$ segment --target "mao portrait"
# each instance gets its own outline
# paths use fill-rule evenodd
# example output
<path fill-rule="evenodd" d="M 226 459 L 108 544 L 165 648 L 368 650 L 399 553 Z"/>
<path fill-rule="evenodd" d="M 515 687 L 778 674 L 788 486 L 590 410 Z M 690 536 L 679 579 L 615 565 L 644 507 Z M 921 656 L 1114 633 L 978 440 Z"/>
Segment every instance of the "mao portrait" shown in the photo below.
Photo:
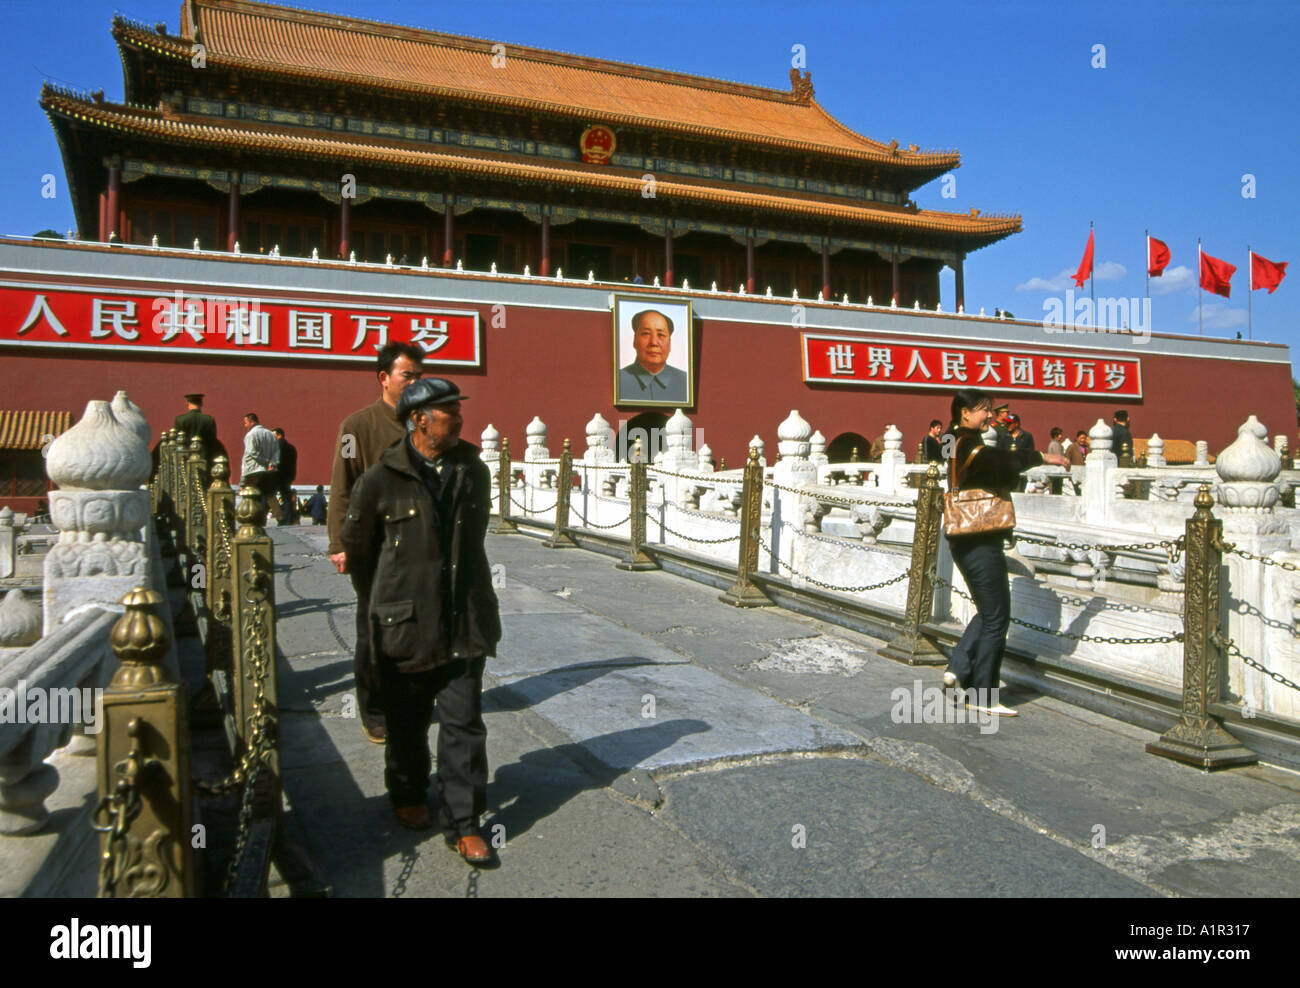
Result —
<path fill-rule="evenodd" d="M 615 352 L 615 405 L 690 405 L 693 390 L 692 326 L 689 301 L 647 300 L 643 297 L 616 297 L 614 310 Z"/>

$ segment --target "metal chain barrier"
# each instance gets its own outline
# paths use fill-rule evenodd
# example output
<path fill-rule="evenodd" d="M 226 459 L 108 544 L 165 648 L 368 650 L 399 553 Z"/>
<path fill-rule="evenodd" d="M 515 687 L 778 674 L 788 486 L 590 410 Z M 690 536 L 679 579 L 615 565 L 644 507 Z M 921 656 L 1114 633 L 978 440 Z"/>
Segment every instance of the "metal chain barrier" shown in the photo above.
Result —
<path fill-rule="evenodd" d="M 1300 691 L 1300 685 L 1280 674 L 1268 669 L 1255 660 L 1243 654 L 1232 639 L 1220 635 L 1215 636 L 1217 643 L 1231 656 L 1238 658 L 1247 665 L 1266 675 L 1280 684 L 1293 690 Z"/>
<path fill-rule="evenodd" d="M 1096 597 L 1091 601 L 1085 598 L 1072 596 L 1064 593 L 1057 588 L 1049 584 L 1039 584 L 1042 588 L 1055 594 L 1059 600 L 1065 603 L 1084 608 L 1097 599 L 1102 601 L 1102 609 L 1133 613 L 1146 613 L 1171 614 L 1169 610 L 1113 601 L 1106 598 Z M 1181 593 L 1181 591 L 1161 591 L 1168 593 Z"/>
<path fill-rule="evenodd" d="M 621 526 L 628 523 L 631 518 L 630 514 L 618 522 L 610 525 L 601 525 L 589 522 L 581 511 L 575 506 L 571 506 L 571 511 L 582 520 L 584 528 L 595 530 L 610 530 Z"/>
<path fill-rule="evenodd" d="M 663 501 L 662 506 L 669 507 L 684 515 L 699 517 L 714 521 L 723 520 L 734 521 L 738 520 L 733 516 L 728 516 L 721 512 L 709 512 L 688 507 L 669 501 Z"/>
<path fill-rule="evenodd" d="M 218 510 L 216 514 L 221 545 L 227 558 L 233 556 L 233 534 L 230 529 L 230 521 L 224 510 Z"/>
<path fill-rule="evenodd" d="M 1236 555 L 1249 561 L 1255 561 L 1267 566 L 1275 566 L 1291 572 L 1300 572 L 1300 566 L 1287 561 L 1279 561 L 1268 557 L 1262 556 L 1240 549 L 1233 543 L 1220 540 L 1216 542 L 1216 547 L 1223 553 Z"/>
<path fill-rule="evenodd" d="M 117 881 L 128 866 L 129 848 L 128 838 L 131 824 L 141 811 L 142 804 L 137 784 L 141 762 L 138 737 L 127 757 L 115 767 L 119 777 L 111 794 L 105 795 L 93 814 L 91 826 L 94 831 L 110 834 L 108 846 L 101 857 L 100 868 L 99 893 L 101 897 L 113 897 Z M 108 819 L 102 826 L 98 822 L 102 814 Z"/>
<path fill-rule="evenodd" d="M 513 504 L 527 515 L 537 516 L 541 516 L 546 514 L 554 508 L 533 511 L 528 509 L 512 495 L 511 495 L 510 499 Z"/>
<path fill-rule="evenodd" d="M 191 474 L 190 480 L 191 492 L 191 496 L 197 495 L 204 517 L 208 514 L 209 508 L 207 494 L 198 478 Z"/>
<path fill-rule="evenodd" d="M 647 472 L 651 473 L 664 477 L 671 477 L 691 481 L 697 481 L 707 478 L 712 475 L 705 474 L 701 475 L 680 473 L 656 466 L 647 464 Z"/>
<path fill-rule="evenodd" d="M 1080 641 L 1122 645 L 1151 644 L 1162 644 L 1184 641 L 1184 633 L 1180 632 L 1170 636 L 1137 638 L 1131 637 L 1097 636 L 1063 631 L 1025 621 L 1014 617 L 1009 618 L 1011 623 L 1037 631 L 1063 638 Z M 933 577 L 936 588 L 947 588 L 970 603 L 975 603 L 974 598 L 948 581 L 938 577 L 936 573 Z"/>
<path fill-rule="evenodd" d="M 1175 539 L 1133 544 L 1069 543 L 1043 539 L 1018 533 L 1013 533 L 1014 540 L 1051 548 L 1070 549 L 1080 551 L 1101 551 L 1112 553 L 1159 549 L 1165 549 L 1171 563 L 1176 563 L 1185 547 L 1185 536 L 1180 536 Z"/>
<path fill-rule="evenodd" d="M 828 543 L 841 547 L 847 547 L 869 552 L 878 552 L 892 555 L 896 553 L 890 553 L 874 544 L 867 544 L 844 537 L 838 538 L 819 533 L 807 532 L 796 529 L 796 534 L 804 538 Z M 794 528 L 793 523 L 782 523 Z"/>
<path fill-rule="evenodd" d="M 662 531 L 688 542 L 704 545 L 711 545 L 724 544 L 737 541 L 741 538 L 740 534 L 718 539 L 701 539 L 678 532 L 658 520 L 647 511 L 647 518 L 662 529 Z"/>
<path fill-rule="evenodd" d="M 806 487 L 789 487 L 770 480 L 764 480 L 764 488 L 769 487 L 775 490 L 797 495 L 823 503 L 851 508 L 857 506 L 875 506 L 902 509 L 915 507 L 915 501 L 901 500 L 889 501 L 865 498 L 851 499 L 823 493 Z"/>
<path fill-rule="evenodd" d="M 402 868 L 395 881 L 390 897 L 399 898 L 406 894 L 408 881 L 419 858 L 418 852 L 413 848 L 409 848 L 401 852 L 399 859 L 402 863 Z"/>
<path fill-rule="evenodd" d="M 850 587 L 845 587 L 829 584 L 799 572 L 784 562 L 767 544 L 760 534 L 757 539 L 762 549 L 775 556 L 780 567 L 788 571 L 792 576 L 796 576 L 814 585 L 827 590 L 849 593 L 860 593 L 883 588 L 900 582 L 908 578 L 909 572 L 907 568 L 894 577 L 879 583 L 869 585 Z"/>

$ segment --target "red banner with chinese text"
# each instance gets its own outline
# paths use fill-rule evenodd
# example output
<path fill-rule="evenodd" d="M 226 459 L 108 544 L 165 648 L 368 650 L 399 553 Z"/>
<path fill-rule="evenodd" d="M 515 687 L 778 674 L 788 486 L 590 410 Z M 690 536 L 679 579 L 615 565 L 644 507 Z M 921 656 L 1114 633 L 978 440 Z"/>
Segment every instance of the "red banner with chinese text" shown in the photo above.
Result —
<path fill-rule="evenodd" d="M 973 386 L 1000 394 L 1013 392 L 1050 394 L 1142 397 L 1139 359 L 1063 353 L 1014 351 L 993 348 L 920 345 L 868 339 L 802 334 L 804 382 L 842 383 L 860 386 L 958 388 Z"/>
<path fill-rule="evenodd" d="M 361 305 L 350 300 L 263 298 L 253 295 L 206 294 L 179 289 L 168 295 L 152 295 L 101 288 L 83 289 L 2 283 L 0 287 L 0 344 L 134 352 L 216 353 L 223 357 L 302 358 L 372 362 L 379 347 L 389 342 L 410 342 L 424 349 L 426 365 L 480 366 L 481 362 L 480 329 L 478 312 L 410 304 Z"/>

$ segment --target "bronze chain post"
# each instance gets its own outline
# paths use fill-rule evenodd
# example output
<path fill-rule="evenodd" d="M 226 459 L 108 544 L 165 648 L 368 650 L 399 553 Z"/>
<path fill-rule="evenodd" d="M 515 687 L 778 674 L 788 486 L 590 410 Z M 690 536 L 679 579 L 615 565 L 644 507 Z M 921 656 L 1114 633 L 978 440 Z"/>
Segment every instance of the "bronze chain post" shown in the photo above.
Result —
<path fill-rule="evenodd" d="M 171 682 L 162 661 L 169 644 L 166 627 L 157 610 L 165 600 L 158 592 L 137 587 L 121 600 L 126 610 L 110 631 L 110 645 L 120 664 L 103 695 L 102 725 L 96 753 L 99 801 L 91 824 L 99 833 L 99 897 L 193 897 L 196 893 L 196 871 L 193 850 L 192 786 L 188 708 L 184 683 Z"/>
<path fill-rule="evenodd" d="M 231 621 L 231 639 L 233 650 L 231 681 L 236 737 L 234 756 L 238 762 L 255 738 L 261 740 L 266 753 L 262 778 L 267 787 L 258 801 L 264 806 L 273 798 L 279 800 L 277 741 L 278 717 L 272 544 L 263 526 L 266 515 L 265 504 L 259 492 L 250 487 L 241 487 L 236 512 L 239 527 L 233 540 L 232 577 L 234 584 Z"/>
<path fill-rule="evenodd" d="M 560 459 L 554 533 L 551 538 L 545 541 L 544 545 L 551 548 L 577 547 L 577 543 L 568 532 L 570 516 L 570 503 L 572 487 L 573 462 L 570 439 L 566 438 L 563 443 L 563 449 Z"/>
<path fill-rule="evenodd" d="M 1205 769 L 1254 764 L 1259 757 L 1233 737 L 1209 712 L 1209 707 L 1221 700 L 1221 679 L 1225 666 L 1221 625 L 1222 522 L 1212 515 L 1213 500 L 1208 484 L 1201 484 L 1195 499 L 1195 512 L 1186 522 L 1185 539 L 1186 562 L 1184 600 L 1184 675 L 1181 719 L 1156 741 L 1146 743 L 1146 752 L 1182 761 Z"/>
<path fill-rule="evenodd" d="M 162 430 L 158 446 L 157 485 L 157 496 L 154 516 L 160 543 L 160 551 L 163 556 L 172 554 L 170 515 L 172 504 L 170 481 L 171 457 L 170 453 L 171 441 L 171 430 Z"/>
<path fill-rule="evenodd" d="M 232 665 L 230 626 L 232 616 L 234 587 L 233 574 L 234 492 L 227 481 L 229 470 L 227 458 L 219 454 L 212 464 L 212 479 L 208 493 L 207 536 L 207 606 L 209 617 L 205 646 L 207 674 L 219 669 L 229 673 Z"/>
<path fill-rule="evenodd" d="M 165 430 L 161 434 L 156 449 L 158 456 L 158 465 L 152 469 L 150 483 L 150 508 L 151 516 L 157 519 L 159 512 L 159 506 L 162 487 L 163 446 L 166 436 Z"/>
<path fill-rule="evenodd" d="M 168 516 L 168 535 L 173 557 L 173 564 L 167 574 L 168 586 L 176 587 L 187 586 L 186 560 L 189 548 L 186 542 L 186 522 L 188 511 L 188 488 L 185 482 L 185 434 L 174 428 L 170 432 L 168 480 L 170 492 L 170 512 Z"/>
<path fill-rule="evenodd" d="M 186 468 L 186 485 L 189 492 L 186 541 L 188 566 L 187 581 L 190 588 L 194 589 L 195 564 L 205 566 L 206 522 L 204 506 L 203 479 L 205 471 L 201 439 L 197 435 L 190 440 Z M 203 578 L 206 584 L 206 572 Z"/>
<path fill-rule="evenodd" d="M 173 502 L 175 507 L 173 518 L 173 532 L 178 558 L 189 549 L 185 543 L 185 525 L 187 513 L 189 491 L 185 481 L 185 450 L 187 439 L 183 431 L 173 430 L 172 471 Z"/>
<path fill-rule="evenodd" d="M 490 531 L 496 534 L 508 534 L 519 532 L 516 523 L 508 517 L 510 510 L 510 491 L 512 480 L 512 472 L 508 438 L 503 436 L 498 461 L 498 499 L 499 507 L 498 518 Z"/>
<path fill-rule="evenodd" d="M 659 564 L 647 554 L 644 547 L 646 532 L 647 478 L 645 457 L 639 436 L 635 444 L 629 471 L 629 553 L 616 564 L 617 568 L 632 571 L 659 569 Z"/>
<path fill-rule="evenodd" d="M 744 468 L 740 516 L 741 537 L 739 542 L 736 583 L 719 598 L 725 602 L 740 607 L 767 606 L 773 603 L 767 595 L 749 579 L 758 569 L 763 480 L 763 467 L 759 464 L 757 447 L 750 447 L 747 461 Z"/>
<path fill-rule="evenodd" d="M 206 520 L 207 574 L 207 602 L 209 611 L 219 622 L 229 621 L 233 588 L 231 576 L 231 536 L 233 532 L 234 504 L 234 492 L 228 482 L 229 468 L 226 456 L 218 455 L 212 465 L 212 480 L 208 490 L 208 511 Z"/>
<path fill-rule="evenodd" d="M 946 659 L 931 640 L 922 633 L 921 626 L 932 618 L 934 597 L 934 572 L 937 559 L 942 512 L 942 493 L 939 487 L 938 465 L 931 463 L 927 471 L 916 504 L 916 519 L 912 548 L 904 626 L 898 636 L 877 651 L 882 656 L 911 665 L 946 665 Z"/>

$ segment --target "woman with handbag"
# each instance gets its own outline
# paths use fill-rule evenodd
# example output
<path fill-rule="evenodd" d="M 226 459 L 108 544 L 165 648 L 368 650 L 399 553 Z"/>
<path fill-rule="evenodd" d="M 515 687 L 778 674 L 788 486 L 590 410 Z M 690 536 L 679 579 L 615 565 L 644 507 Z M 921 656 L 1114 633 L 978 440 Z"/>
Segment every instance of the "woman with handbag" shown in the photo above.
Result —
<path fill-rule="evenodd" d="M 1068 459 L 1060 455 L 985 447 L 982 434 L 994 416 L 991 396 L 975 387 L 959 390 L 952 400 L 950 431 L 956 442 L 945 446 L 952 449 L 944 511 L 945 531 L 954 560 L 976 604 L 977 614 L 952 652 L 944 679 L 945 686 L 978 691 L 970 702 L 975 708 L 1004 716 L 1017 716 L 1017 712 L 995 701 L 1010 618 L 1010 588 L 1003 541 L 1014 530 L 1015 518 L 1010 492 L 1022 471 L 1044 463 L 1068 467 Z"/>

